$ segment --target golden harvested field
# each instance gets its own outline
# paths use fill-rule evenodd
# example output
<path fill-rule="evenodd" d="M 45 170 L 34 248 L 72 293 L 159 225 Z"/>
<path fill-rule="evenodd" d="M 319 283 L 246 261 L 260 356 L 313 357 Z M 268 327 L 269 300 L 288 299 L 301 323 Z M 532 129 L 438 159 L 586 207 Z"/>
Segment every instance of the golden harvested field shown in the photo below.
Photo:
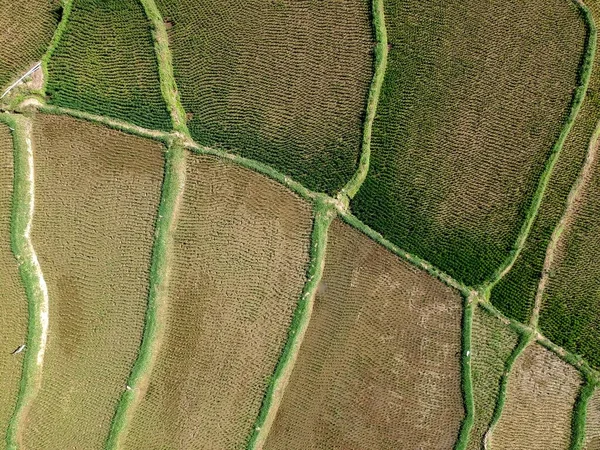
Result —
<path fill-rule="evenodd" d="M 475 407 L 475 421 L 470 436 L 468 450 L 480 450 L 484 437 L 492 418 L 496 404 L 502 375 L 505 369 L 506 362 L 517 344 L 519 337 L 510 327 L 491 315 L 482 308 L 475 308 L 472 329 L 471 362 L 473 385 L 473 391 Z"/>
<path fill-rule="evenodd" d="M 571 415 L 582 381 L 581 376 L 575 368 L 563 361 L 558 356 L 536 343 L 528 346 L 518 358 L 513 366 L 508 385 L 506 402 L 500 419 L 491 437 L 491 447 L 495 450 L 565 450 L 569 448 L 571 433 Z"/>
<path fill-rule="evenodd" d="M 166 321 L 166 335 L 159 354 L 157 365 L 151 375 L 149 389 L 134 418 L 125 448 L 143 450 L 172 448 L 243 449 L 259 411 L 269 377 L 273 372 L 285 341 L 293 312 L 302 292 L 308 260 L 312 219 L 310 206 L 277 183 L 258 174 L 212 157 L 189 155 L 186 184 L 176 231 L 172 275 Z"/>
<path fill-rule="evenodd" d="M 41 390 L 27 418 L 24 433 L 24 449 L 100 449 L 108 434 L 111 420 L 140 345 L 147 298 L 150 257 L 153 240 L 153 227 L 158 207 L 163 170 L 162 147 L 156 143 L 66 117 L 37 115 L 34 122 L 35 193 L 36 201 L 32 237 L 49 291 L 49 336 L 45 359 Z"/>
<path fill-rule="evenodd" d="M 586 426 L 586 435 L 584 447 L 584 450 L 600 450 L 600 391 L 598 389 L 590 399 L 588 404 Z"/>
<path fill-rule="evenodd" d="M 324 274 L 317 294 L 313 315 L 280 408 L 264 449 L 379 449 L 398 448 L 432 450 L 453 449 L 464 414 L 460 382 L 461 325 L 462 299 L 456 292 L 397 258 L 356 230 L 336 219 L 330 229 Z"/>
<path fill-rule="evenodd" d="M 0 285 L 2 289 L 0 315 L 0 430 L 5 430 L 14 408 L 18 391 L 24 353 L 11 355 L 17 348 L 25 343 L 27 331 L 27 320 L 28 316 L 27 301 L 17 268 L 17 262 L 11 251 L 10 228 L 12 196 L 13 170 L 13 150 L 11 133 L 7 126 L 0 124 L 0 270 Z"/>
<path fill-rule="evenodd" d="M 0 5 L 0 50 L 0 94 L 15 80 L 29 69 L 35 62 L 41 58 L 50 42 L 60 17 L 61 0 L 28 0 L 17 5 L 7 0 L 1 0 Z"/>

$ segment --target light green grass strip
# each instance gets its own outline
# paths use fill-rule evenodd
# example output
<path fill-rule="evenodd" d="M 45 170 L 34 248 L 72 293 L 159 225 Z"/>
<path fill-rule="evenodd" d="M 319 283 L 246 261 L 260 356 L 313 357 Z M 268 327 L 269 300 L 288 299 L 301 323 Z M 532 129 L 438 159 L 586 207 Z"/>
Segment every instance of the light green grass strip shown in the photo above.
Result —
<path fill-rule="evenodd" d="M 41 95 L 46 96 L 46 89 L 49 75 L 48 70 L 48 63 L 59 43 L 66 28 L 67 22 L 70 16 L 73 4 L 73 0 L 62 0 L 62 15 L 61 20 L 56 29 L 50 44 L 44 55 L 42 57 L 41 64 L 43 75 L 43 85 Z"/>
<path fill-rule="evenodd" d="M 310 261 L 307 273 L 307 279 L 300 299 L 295 310 L 288 332 L 288 337 L 274 372 L 271 378 L 256 421 L 248 441 L 247 450 L 262 449 L 274 420 L 284 392 L 288 382 L 311 317 L 316 292 L 324 270 L 328 230 L 330 225 L 336 214 L 336 210 L 331 204 L 321 197 L 314 205 L 315 211 L 310 250 Z"/>
<path fill-rule="evenodd" d="M 153 30 L 152 32 L 153 36 L 155 52 L 157 57 L 161 90 L 164 99 L 170 112 L 172 123 L 175 130 L 189 137 L 190 134 L 186 124 L 186 113 L 181 103 L 173 71 L 172 59 L 166 27 L 162 16 L 154 0 L 140 0 L 144 8 L 146 15 L 152 24 Z"/>
<path fill-rule="evenodd" d="M 477 300 L 474 292 L 469 297 L 465 297 L 465 303 L 463 308 L 462 331 L 462 346 L 461 369 L 461 383 L 465 416 L 462 422 L 458 438 L 455 445 L 455 450 L 465 450 L 468 444 L 471 430 L 474 423 L 474 413 L 475 409 L 473 391 L 471 364 L 472 323 L 474 310 L 477 306 Z"/>
<path fill-rule="evenodd" d="M 348 224 L 357 229 L 393 253 L 414 266 L 427 272 L 434 277 L 441 281 L 448 286 L 458 290 L 466 297 L 468 297 L 473 294 L 474 290 L 457 281 L 447 274 L 438 269 L 426 261 L 417 256 L 407 252 L 401 249 L 386 239 L 380 234 L 351 214 L 340 210 L 340 217 Z"/>
<path fill-rule="evenodd" d="M 489 442 L 495 428 L 501 417 L 506 400 L 509 379 L 511 374 L 514 363 L 525 349 L 533 340 L 534 333 L 530 330 L 520 333 L 519 342 L 505 363 L 505 369 L 501 379 L 496 403 L 490 424 L 484 438 L 485 448 L 489 448 Z"/>
<path fill-rule="evenodd" d="M 0 113 L 0 121 L 12 127 L 14 155 L 14 171 L 11 228 L 11 249 L 16 258 L 22 283 L 25 289 L 28 305 L 28 326 L 26 346 L 17 402 L 6 433 L 6 449 L 13 450 L 19 448 L 22 429 L 29 409 L 40 389 L 48 327 L 48 304 L 47 289 L 30 237 L 34 207 L 34 178 L 30 120 L 22 116 L 13 116 Z"/>
<path fill-rule="evenodd" d="M 523 248 L 536 218 L 546 189 L 567 137 L 571 130 L 583 103 L 589 84 L 595 56 L 597 43 L 597 30 L 592 16 L 589 10 L 584 4 L 574 0 L 575 4 L 580 8 L 588 28 L 588 33 L 582 65 L 580 71 L 580 84 L 575 90 L 569 115 L 552 150 L 542 173 L 524 221 L 513 248 L 502 265 L 493 275 L 490 279 L 483 284 L 483 288 L 488 292 L 493 288 L 512 267 Z"/>
<path fill-rule="evenodd" d="M 132 369 L 128 382 L 129 388 L 123 392 L 112 421 L 105 449 L 113 450 L 121 448 L 130 425 L 136 407 L 143 398 L 148 387 L 149 379 L 159 351 L 164 332 L 164 318 L 168 294 L 168 287 L 173 245 L 173 231 L 176 224 L 180 202 L 184 191 L 186 166 L 186 151 L 180 146 L 174 145 L 166 151 L 166 162 L 160 203 L 155 226 L 155 238 L 151 261 L 149 287 L 149 294 L 143 335 L 137 359 Z"/>
<path fill-rule="evenodd" d="M 387 66 L 388 50 L 387 30 L 385 24 L 384 4 L 382 0 L 373 0 L 372 5 L 372 20 L 375 33 L 376 43 L 375 52 L 375 71 L 371 84 L 368 97 L 366 113 L 364 124 L 361 154 L 357 170 L 353 176 L 349 181 L 342 189 L 341 193 L 352 199 L 360 189 L 367 175 L 369 169 L 371 148 L 372 130 L 382 86 L 385 76 Z"/>
<path fill-rule="evenodd" d="M 581 388 L 573 410 L 572 423 L 572 429 L 570 450 L 583 450 L 585 441 L 586 424 L 588 403 L 594 392 L 598 384 L 598 380 L 594 378 L 584 377 L 584 383 Z"/>

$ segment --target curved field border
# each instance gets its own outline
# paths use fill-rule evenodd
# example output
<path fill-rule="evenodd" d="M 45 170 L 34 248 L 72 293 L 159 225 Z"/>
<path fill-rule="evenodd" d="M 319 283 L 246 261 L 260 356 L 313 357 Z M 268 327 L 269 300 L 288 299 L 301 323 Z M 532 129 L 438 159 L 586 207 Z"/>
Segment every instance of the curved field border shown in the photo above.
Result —
<path fill-rule="evenodd" d="M 11 248 L 17 260 L 20 276 L 25 289 L 28 305 L 28 326 L 25 356 L 16 406 L 8 426 L 6 437 L 7 449 L 13 450 L 20 446 L 21 430 L 32 401 L 37 395 L 41 386 L 41 381 L 48 330 L 49 303 L 47 287 L 31 239 L 31 232 L 34 210 L 34 164 L 30 120 L 24 117 L 1 114 L 0 120 L 11 128 L 13 135 L 14 161 L 14 182 L 11 224 Z"/>
<path fill-rule="evenodd" d="M 168 36 L 165 24 L 162 16 L 154 0 L 140 0 L 145 12 L 153 27 L 152 33 L 158 66 L 161 91 L 170 113 L 174 130 L 179 132 L 190 138 L 190 134 L 186 124 L 186 113 L 181 103 L 174 75 L 172 63 L 172 55 L 169 46 Z"/>
<path fill-rule="evenodd" d="M 164 316 L 168 298 L 168 288 L 173 245 L 173 231 L 176 224 L 185 184 L 186 166 L 186 150 L 175 144 L 165 152 L 166 162 L 160 203 L 155 226 L 155 240 L 151 258 L 149 294 L 142 340 L 137 357 L 128 380 L 127 388 L 122 395 L 113 418 L 105 449 L 118 449 L 127 432 L 136 407 L 144 396 L 148 388 L 150 374 L 155 364 L 164 333 Z"/>
<path fill-rule="evenodd" d="M 376 41 L 375 54 L 375 70 L 369 92 L 363 132 L 362 147 L 358 168 L 353 176 L 342 189 L 340 192 L 341 197 L 346 196 L 351 199 L 356 195 L 363 183 L 367 175 L 370 164 L 371 143 L 372 137 L 372 130 L 382 86 L 385 76 L 387 66 L 388 48 L 387 32 L 385 23 L 384 6 L 383 0 L 372 0 L 372 20 L 374 28 Z"/>
<path fill-rule="evenodd" d="M 307 280 L 300 299 L 294 312 L 288 332 L 288 337 L 274 372 L 270 381 L 251 435 L 248 440 L 247 449 L 252 450 L 262 448 L 275 418 L 288 382 L 311 317 L 317 290 L 324 270 L 328 231 L 330 225 L 336 215 L 336 211 L 331 204 L 320 199 L 314 206 L 314 218 L 310 249 L 310 262 L 307 272 Z"/>
<path fill-rule="evenodd" d="M 49 76 L 48 71 L 48 63 L 51 57 L 58 45 L 66 28 L 67 22 L 71 13 L 74 0 L 61 0 L 62 8 L 62 15 L 61 20 L 54 34 L 51 42 L 46 52 L 42 57 L 41 64 L 43 75 L 42 95 L 45 96 L 46 94 L 47 81 Z"/>
<path fill-rule="evenodd" d="M 481 288 L 487 298 L 489 298 L 491 290 L 510 270 L 521 252 L 532 227 L 541 205 L 542 199 L 567 137 L 571 130 L 583 103 L 588 88 L 597 46 L 597 29 L 591 13 L 587 7 L 580 0 L 572 0 L 578 7 L 583 14 L 588 31 L 580 73 L 580 83 L 575 90 L 569 114 L 557 140 L 552 149 L 540 178 L 531 202 L 513 248 L 504 262 L 496 271 L 488 281 L 484 282 Z"/>

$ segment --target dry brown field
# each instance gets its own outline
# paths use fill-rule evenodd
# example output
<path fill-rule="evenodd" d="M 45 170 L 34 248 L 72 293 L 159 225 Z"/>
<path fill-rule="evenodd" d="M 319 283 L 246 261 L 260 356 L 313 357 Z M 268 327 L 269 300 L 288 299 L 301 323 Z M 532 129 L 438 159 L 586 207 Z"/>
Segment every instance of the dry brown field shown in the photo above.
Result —
<path fill-rule="evenodd" d="M 566 363 L 557 356 L 537 343 L 533 343 L 528 346 L 514 363 L 508 384 L 506 402 L 500 419 L 491 437 L 491 447 L 495 450 L 565 450 L 569 448 L 571 433 L 571 416 L 582 380 L 578 370 Z"/>
<path fill-rule="evenodd" d="M 265 446 L 267 450 L 286 449 L 406 449 L 440 450 L 453 448 L 464 414 L 460 381 L 461 327 L 462 299 L 457 293 L 423 272 L 413 268 L 337 218 L 330 227 L 324 274 L 316 297 L 313 315 L 281 405 Z"/>
<path fill-rule="evenodd" d="M 597 389 L 590 399 L 588 404 L 586 421 L 584 450 L 600 450 L 600 390 Z"/>
<path fill-rule="evenodd" d="M 283 347 L 293 312 L 303 289 L 308 260 L 312 215 L 310 206 L 276 182 L 250 171 L 212 157 L 188 155 L 186 185 L 174 239 L 175 243 L 166 322 L 166 333 L 146 395 L 135 415 L 125 448 L 145 450 L 171 448 L 242 449 L 250 435 L 269 381 Z"/>
<path fill-rule="evenodd" d="M 101 449 L 110 429 L 110 423 L 140 345 L 148 291 L 150 257 L 163 173 L 162 145 L 67 117 L 37 115 L 34 122 L 35 193 L 36 201 L 32 238 L 49 291 L 49 336 L 45 359 L 41 390 L 27 418 L 24 433 L 24 449 Z"/>
<path fill-rule="evenodd" d="M 473 392 L 475 408 L 474 424 L 470 434 L 467 450 L 479 450 L 482 446 L 484 436 L 492 419 L 497 400 L 501 379 L 505 369 L 505 365 L 519 339 L 518 335 L 506 324 L 491 315 L 482 308 L 475 308 L 472 329 L 471 363 L 473 386 Z"/>
<path fill-rule="evenodd" d="M 25 343 L 27 331 L 27 324 L 28 312 L 26 295 L 18 273 L 17 262 L 12 253 L 10 246 L 10 227 L 12 203 L 13 179 L 13 150 L 11 134 L 7 126 L 0 124 L 0 275 L 0 285 L 2 289 L 0 321 L 0 430 L 5 431 L 13 411 L 18 393 L 24 353 L 17 355 L 11 355 L 17 348 Z"/>

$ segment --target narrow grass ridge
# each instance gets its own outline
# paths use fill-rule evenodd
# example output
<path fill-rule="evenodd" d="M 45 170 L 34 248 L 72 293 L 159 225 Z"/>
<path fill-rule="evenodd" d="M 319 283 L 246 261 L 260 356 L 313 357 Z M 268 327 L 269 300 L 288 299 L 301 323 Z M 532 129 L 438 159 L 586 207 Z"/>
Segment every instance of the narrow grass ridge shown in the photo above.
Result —
<path fill-rule="evenodd" d="M 147 391 L 151 372 L 155 364 L 164 334 L 164 317 L 168 299 L 168 289 L 173 243 L 173 231 L 176 224 L 185 183 L 186 165 L 186 151 L 182 146 L 175 144 L 166 151 L 166 163 L 161 196 L 155 227 L 155 238 L 151 260 L 148 303 L 142 340 L 138 354 L 130 375 L 126 389 L 122 395 L 113 418 L 105 449 L 119 449 L 125 437 L 135 410 Z"/>
<path fill-rule="evenodd" d="M 468 444 L 471 430 L 474 423 L 474 413 L 475 409 L 471 365 L 471 356 L 472 326 L 474 309 L 477 307 L 477 301 L 476 294 L 474 293 L 466 297 L 463 309 L 462 330 L 462 345 L 461 368 L 461 383 L 465 416 L 461 424 L 460 432 L 455 445 L 455 450 L 465 450 Z"/>
<path fill-rule="evenodd" d="M 372 5 L 372 20 L 374 28 L 376 40 L 376 46 L 374 51 L 375 57 L 374 61 L 375 69 L 369 92 L 363 132 L 362 148 L 358 167 L 353 176 L 342 189 L 339 195 L 346 196 L 351 199 L 356 195 L 363 183 L 367 175 L 369 169 L 371 148 L 372 130 L 382 86 L 385 76 L 387 66 L 388 50 L 387 29 L 386 31 L 383 0 L 373 0 Z"/>
<path fill-rule="evenodd" d="M 547 160 L 521 228 L 513 248 L 503 263 L 488 281 L 484 282 L 483 287 L 488 297 L 491 290 L 511 268 L 522 250 L 537 215 L 546 189 L 567 137 L 571 130 L 580 110 L 588 88 L 597 46 L 597 32 L 595 23 L 589 9 L 581 2 L 573 0 L 576 5 L 580 8 L 588 28 L 588 32 L 583 59 L 580 71 L 580 83 L 575 90 L 569 114 L 557 140 L 553 147 Z"/>
<path fill-rule="evenodd" d="M 310 261 L 307 273 L 307 280 L 293 316 L 285 345 L 274 372 L 271 378 L 256 421 L 247 445 L 247 450 L 257 450 L 263 447 L 280 405 L 283 394 L 286 388 L 311 317 L 316 294 L 324 269 L 328 230 L 331 223 L 336 215 L 336 210 L 326 199 L 321 197 L 314 205 L 315 214 L 311 239 L 310 254 Z"/>
<path fill-rule="evenodd" d="M 31 134 L 32 122 L 25 117 L 2 114 L 0 120 L 11 127 L 13 135 L 14 159 L 14 182 L 11 224 L 11 247 L 17 261 L 21 279 L 24 286 L 28 302 L 28 327 L 25 356 L 16 406 L 8 427 L 6 437 L 7 450 L 20 448 L 21 430 L 32 402 L 40 390 L 45 351 L 48 335 L 49 313 L 49 302 L 47 286 L 31 239 L 31 233 L 34 210 L 34 201 L 35 183 L 33 149 Z"/>
<path fill-rule="evenodd" d="M 51 43 L 45 53 L 42 57 L 41 64 L 43 75 L 43 85 L 41 91 L 42 96 L 46 95 L 47 82 L 49 77 L 48 68 L 48 63 L 59 43 L 66 28 L 72 8 L 74 0 L 62 0 L 62 15 L 61 20 L 53 36 Z"/>
<path fill-rule="evenodd" d="M 170 113 L 174 130 L 190 138 L 190 134 L 186 124 L 186 113 L 181 103 L 173 71 L 172 59 L 166 27 L 162 16 L 154 0 L 140 0 L 147 17 L 151 21 L 153 29 L 152 33 L 158 65 L 161 91 Z"/>
<path fill-rule="evenodd" d="M 572 429 L 570 450 L 583 450 L 585 438 L 587 417 L 587 411 L 588 403 L 598 385 L 598 379 L 586 376 L 584 378 L 584 383 L 580 390 L 579 394 L 574 407 L 572 419 L 571 430 Z"/>

